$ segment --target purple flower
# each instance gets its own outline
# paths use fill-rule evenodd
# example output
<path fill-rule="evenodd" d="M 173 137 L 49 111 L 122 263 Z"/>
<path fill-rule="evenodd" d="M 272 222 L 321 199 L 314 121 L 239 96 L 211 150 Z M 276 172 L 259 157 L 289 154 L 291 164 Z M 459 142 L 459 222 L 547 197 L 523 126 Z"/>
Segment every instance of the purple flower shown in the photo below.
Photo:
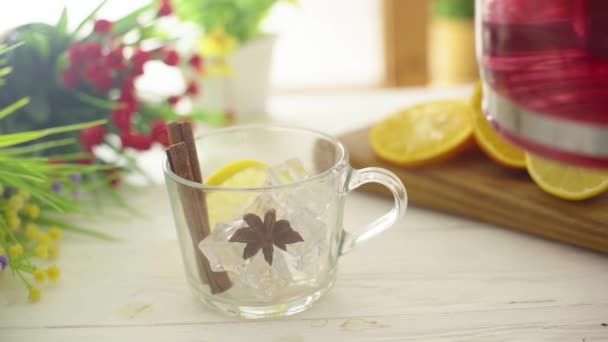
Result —
<path fill-rule="evenodd" d="M 69 177 L 70 180 L 75 183 L 79 183 L 81 181 L 82 177 L 80 173 L 73 173 L 75 174 L 71 174 Z"/>
<path fill-rule="evenodd" d="M 4 254 L 0 254 L 0 272 L 8 267 L 8 260 L 6 255 Z"/>
<path fill-rule="evenodd" d="M 76 188 L 72 190 L 72 195 L 74 199 L 79 199 L 81 195 L 81 193 L 80 189 Z"/>
<path fill-rule="evenodd" d="M 17 191 L 16 187 L 8 186 L 4 188 L 4 194 L 6 198 L 9 198 L 14 195 Z"/>
<path fill-rule="evenodd" d="M 62 185 L 60 181 L 57 180 L 52 183 L 52 189 L 55 193 L 59 193 L 61 191 L 62 187 Z"/>

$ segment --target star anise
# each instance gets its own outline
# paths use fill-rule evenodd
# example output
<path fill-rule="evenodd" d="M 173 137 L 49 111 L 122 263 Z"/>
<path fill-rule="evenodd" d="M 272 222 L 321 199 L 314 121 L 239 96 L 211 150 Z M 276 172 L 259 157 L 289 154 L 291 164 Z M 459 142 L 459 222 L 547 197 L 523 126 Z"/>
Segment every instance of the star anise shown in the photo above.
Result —
<path fill-rule="evenodd" d="M 276 212 L 273 208 L 265 212 L 264 221 L 258 216 L 252 213 L 244 215 L 243 220 L 249 225 L 238 230 L 230 237 L 229 242 L 235 242 L 246 243 L 243 255 L 243 259 L 254 257 L 261 248 L 265 259 L 269 265 L 272 265 L 274 248 L 273 245 L 285 251 L 288 244 L 304 241 L 300 234 L 293 229 L 288 220 L 282 220 L 276 221 Z"/>

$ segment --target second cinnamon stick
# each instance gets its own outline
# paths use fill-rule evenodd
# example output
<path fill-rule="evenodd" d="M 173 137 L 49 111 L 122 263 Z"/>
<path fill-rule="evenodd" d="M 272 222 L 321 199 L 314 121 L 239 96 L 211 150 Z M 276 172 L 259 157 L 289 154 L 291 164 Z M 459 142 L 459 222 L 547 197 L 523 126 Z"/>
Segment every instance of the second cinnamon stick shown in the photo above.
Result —
<path fill-rule="evenodd" d="M 204 192 L 202 190 L 180 184 L 178 184 L 181 202 L 183 211 L 190 233 L 193 245 L 196 255 L 196 260 L 200 278 L 204 283 L 208 283 L 212 293 L 220 293 L 230 288 L 232 284 L 228 276 L 225 272 L 213 272 L 206 257 L 202 253 L 198 251 L 198 243 L 210 234 L 210 230 L 207 209 Z M 193 168 L 193 162 L 198 163 L 198 158 L 193 157 L 196 151 L 190 125 L 186 127 L 187 132 L 180 127 L 180 133 L 177 135 L 174 127 L 173 134 L 169 131 L 174 139 L 184 139 L 172 145 L 167 149 L 167 154 L 171 168 L 180 177 L 193 181 L 197 178 L 202 181 L 200 174 L 200 168 Z M 192 149 L 189 149 L 186 140 L 190 140 Z M 193 174 L 193 170 L 198 173 L 198 178 Z"/>

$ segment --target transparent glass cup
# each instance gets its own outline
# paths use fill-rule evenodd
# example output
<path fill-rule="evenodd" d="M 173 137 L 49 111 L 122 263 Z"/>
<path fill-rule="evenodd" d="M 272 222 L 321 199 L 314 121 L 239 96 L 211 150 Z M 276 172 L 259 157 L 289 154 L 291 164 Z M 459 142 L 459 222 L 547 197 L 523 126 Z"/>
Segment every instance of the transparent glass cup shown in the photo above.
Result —
<path fill-rule="evenodd" d="M 347 149 L 337 140 L 327 134 L 305 129 L 270 126 L 245 126 L 216 130 L 199 138 L 195 141 L 204 180 L 221 167 L 224 175 L 239 174 L 225 184 L 246 184 L 263 176 L 263 183 L 258 182 L 256 187 L 209 185 L 191 182 L 172 173 L 167 159 L 163 164 L 167 188 L 171 203 L 187 279 L 195 295 L 205 303 L 223 312 L 249 318 L 259 318 L 294 314 L 307 308 L 331 288 L 335 280 L 339 257 L 349 251 L 355 246 L 392 226 L 403 214 L 407 205 L 407 195 L 402 182 L 392 173 L 384 169 L 372 167 L 356 170 L 349 166 Z M 343 229 L 343 221 L 345 198 L 353 190 L 366 183 L 378 183 L 388 188 L 394 196 L 394 208 L 369 225 L 352 230 Z M 268 170 L 254 162 L 242 162 L 242 160 L 256 160 L 268 165 Z M 235 167 L 223 167 L 231 163 Z"/>

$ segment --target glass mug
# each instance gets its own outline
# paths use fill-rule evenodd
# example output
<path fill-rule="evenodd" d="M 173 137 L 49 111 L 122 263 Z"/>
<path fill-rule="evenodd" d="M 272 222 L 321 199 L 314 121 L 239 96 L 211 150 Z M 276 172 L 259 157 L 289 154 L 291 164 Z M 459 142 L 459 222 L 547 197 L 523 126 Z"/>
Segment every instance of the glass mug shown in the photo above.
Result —
<path fill-rule="evenodd" d="M 484 111 L 498 130 L 507 138 L 529 151 L 565 162 L 591 167 L 608 168 L 608 62 L 608 0 L 476 0 L 476 47 L 484 88 Z"/>
<path fill-rule="evenodd" d="M 346 148 L 335 138 L 313 130 L 270 126 L 244 126 L 216 130 L 197 139 L 196 144 L 204 179 L 220 168 L 227 174 L 236 174 L 232 180 L 219 184 L 236 184 L 240 187 L 194 183 L 178 176 L 171 171 L 167 159 L 163 164 L 167 188 L 172 208 L 187 279 L 194 293 L 201 301 L 223 312 L 249 318 L 257 318 L 290 315 L 304 310 L 329 290 L 335 281 L 338 258 L 360 243 L 392 226 L 403 214 L 407 205 L 407 195 L 402 182 L 392 173 L 384 169 L 371 167 L 357 170 L 350 167 Z M 367 226 L 351 231 L 343 229 L 344 202 L 349 192 L 366 183 L 378 183 L 388 188 L 394 196 L 394 207 L 386 214 Z M 246 185 L 256 179 L 258 183 L 253 188 Z"/>

